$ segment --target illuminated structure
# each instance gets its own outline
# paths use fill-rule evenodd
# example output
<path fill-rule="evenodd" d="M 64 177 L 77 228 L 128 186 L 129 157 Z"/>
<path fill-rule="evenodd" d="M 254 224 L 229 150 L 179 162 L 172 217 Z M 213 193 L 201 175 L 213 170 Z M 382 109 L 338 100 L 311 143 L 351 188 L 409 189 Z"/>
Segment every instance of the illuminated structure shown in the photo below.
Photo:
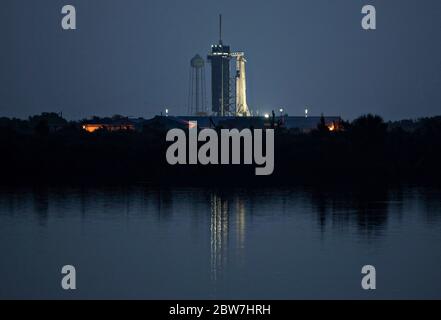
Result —
<path fill-rule="evenodd" d="M 93 132 L 101 129 L 109 131 L 116 131 L 131 130 L 135 130 L 135 126 L 131 124 L 85 124 L 81 127 L 85 130 L 89 132 Z"/>
<path fill-rule="evenodd" d="M 244 52 L 236 52 L 231 54 L 231 56 L 236 58 L 236 116 L 251 116 L 247 103 L 246 94 L 246 78 L 245 65 L 246 61 L 245 57 Z"/>
<path fill-rule="evenodd" d="M 212 111 L 217 116 L 237 116 L 242 117 L 251 115 L 247 104 L 246 93 L 246 76 L 245 67 L 246 61 L 244 52 L 235 52 L 231 53 L 229 45 L 224 45 L 222 41 L 222 17 L 220 14 L 219 25 L 219 43 L 211 46 L 211 52 L 208 56 L 208 60 L 211 64 L 211 79 L 212 101 Z M 230 88 L 230 60 L 235 59 L 236 63 L 235 86 L 235 101 L 231 101 L 232 96 Z"/>
<path fill-rule="evenodd" d="M 89 120 L 86 120 L 81 123 L 82 129 L 86 131 L 91 133 L 100 130 L 104 130 L 113 132 L 114 131 L 120 131 L 139 130 L 140 126 L 142 127 L 144 120 L 141 118 L 136 119 L 132 119 L 125 117 L 116 115 L 110 118 L 108 117 L 103 118 L 95 117 Z"/>
<path fill-rule="evenodd" d="M 211 64 L 212 104 L 212 110 L 215 115 L 221 116 L 228 115 L 230 112 L 230 47 L 222 44 L 222 16 L 220 16 L 219 25 L 220 29 L 219 36 L 219 43 L 212 46 L 211 54 L 208 55 L 208 60 Z"/>

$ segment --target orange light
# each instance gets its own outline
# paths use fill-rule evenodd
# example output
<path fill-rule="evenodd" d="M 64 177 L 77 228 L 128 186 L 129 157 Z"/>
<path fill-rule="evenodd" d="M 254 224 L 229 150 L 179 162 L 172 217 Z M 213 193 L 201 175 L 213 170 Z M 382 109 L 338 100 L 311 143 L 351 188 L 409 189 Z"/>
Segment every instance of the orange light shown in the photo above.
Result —
<path fill-rule="evenodd" d="M 86 124 L 82 126 L 83 129 L 90 133 L 104 128 L 108 130 L 109 131 L 114 131 L 131 130 L 135 130 L 135 128 L 134 126 L 130 124 L 122 125 L 117 125 L 99 124 Z"/>
<path fill-rule="evenodd" d="M 191 121 L 188 122 L 189 129 L 193 129 L 197 127 L 197 124 L 195 122 Z"/>
<path fill-rule="evenodd" d="M 94 124 L 85 124 L 87 125 L 83 125 L 83 129 L 86 130 L 86 131 L 91 133 L 97 130 L 102 128 L 102 125 Z"/>
<path fill-rule="evenodd" d="M 334 123 L 332 123 L 329 125 L 328 126 L 329 131 L 335 131 L 336 128 L 335 127 Z"/>

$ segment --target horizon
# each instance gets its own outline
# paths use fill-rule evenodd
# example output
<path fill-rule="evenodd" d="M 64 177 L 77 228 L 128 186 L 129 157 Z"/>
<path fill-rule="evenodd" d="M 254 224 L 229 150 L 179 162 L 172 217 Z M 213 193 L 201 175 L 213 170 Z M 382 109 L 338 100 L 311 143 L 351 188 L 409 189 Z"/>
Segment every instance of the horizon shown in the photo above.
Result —
<path fill-rule="evenodd" d="M 65 116 L 63 112 L 49 111 L 42 111 L 41 113 L 29 115 L 26 117 L 11 117 L 0 115 L 0 119 L 5 118 L 12 120 L 16 119 L 19 120 L 26 121 L 35 116 L 42 116 L 45 114 L 56 114 L 60 116 L 64 119 L 68 121 L 78 122 L 86 120 L 90 120 L 96 117 L 103 119 L 106 118 L 111 118 L 116 116 L 120 116 L 124 118 L 133 119 L 137 119 L 150 120 L 158 116 L 166 117 L 166 115 L 157 114 L 150 117 L 133 116 L 129 116 L 121 114 L 103 115 L 91 115 L 81 118 L 72 119 Z M 324 117 L 330 118 L 335 117 L 340 117 L 342 121 L 352 122 L 357 119 L 364 116 L 371 115 L 376 116 L 380 116 L 386 124 L 388 122 L 413 121 L 415 122 L 420 120 L 441 117 L 441 113 L 430 116 L 424 116 L 413 118 L 389 119 L 385 119 L 379 115 L 371 113 L 365 113 L 357 116 L 352 119 L 348 119 L 343 117 L 339 115 L 327 114 L 323 114 Z M 195 115 L 179 115 L 169 114 L 168 117 L 199 117 Z M 306 116 L 302 115 L 292 115 L 287 113 L 286 116 L 291 117 L 297 117 L 302 118 Z M 318 118 L 322 116 L 322 115 L 308 115 L 308 118 Z M 258 118 L 264 118 L 264 115 L 259 115 L 257 116 L 250 116 L 249 118 L 255 117 Z M 214 115 L 208 115 L 205 117 L 219 117 Z M 224 116 L 227 117 L 231 117 L 233 118 L 238 116 Z M 280 116 L 276 114 L 276 118 Z"/>

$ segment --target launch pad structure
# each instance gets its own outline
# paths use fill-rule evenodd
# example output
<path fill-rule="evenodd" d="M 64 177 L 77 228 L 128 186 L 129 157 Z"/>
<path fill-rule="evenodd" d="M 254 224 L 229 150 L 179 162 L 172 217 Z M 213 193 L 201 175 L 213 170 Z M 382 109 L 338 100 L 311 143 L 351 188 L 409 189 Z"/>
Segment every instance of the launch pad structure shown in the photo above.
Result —
<path fill-rule="evenodd" d="M 230 45 L 224 45 L 222 39 L 222 15 L 219 15 L 219 43 L 211 45 L 211 51 L 206 58 L 211 65 L 211 94 L 212 106 L 211 110 L 213 115 L 222 117 L 227 116 L 245 117 L 252 116 L 247 102 L 246 79 L 245 65 L 247 61 L 245 57 L 245 53 L 241 51 L 237 52 L 230 52 Z M 205 84 L 200 82 L 204 79 L 204 74 L 203 62 L 198 54 L 191 60 L 191 74 L 194 74 L 190 78 L 190 101 L 188 109 L 191 116 L 206 110 L 202 105 L 205 98 Z M 234 78 L 231 78 L 231 61 L 235 61 L 235 71 Z M 233 85 L 236 90 L 231 90 Z"/>

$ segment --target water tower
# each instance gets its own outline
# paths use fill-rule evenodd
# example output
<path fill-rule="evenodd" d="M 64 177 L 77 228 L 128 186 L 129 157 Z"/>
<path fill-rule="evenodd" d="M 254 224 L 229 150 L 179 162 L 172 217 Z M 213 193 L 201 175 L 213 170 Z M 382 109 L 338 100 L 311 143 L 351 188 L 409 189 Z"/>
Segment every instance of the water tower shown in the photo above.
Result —
<path fill-rule="evenodd" d="M 205 72 L 205 61 L 201 56 L 197 54 L 191 59 L 190 64 L 190 79 L 189 90 L 188 113 L 190 115 L 202 115 L 207 113 L 206 102 Z"/>

